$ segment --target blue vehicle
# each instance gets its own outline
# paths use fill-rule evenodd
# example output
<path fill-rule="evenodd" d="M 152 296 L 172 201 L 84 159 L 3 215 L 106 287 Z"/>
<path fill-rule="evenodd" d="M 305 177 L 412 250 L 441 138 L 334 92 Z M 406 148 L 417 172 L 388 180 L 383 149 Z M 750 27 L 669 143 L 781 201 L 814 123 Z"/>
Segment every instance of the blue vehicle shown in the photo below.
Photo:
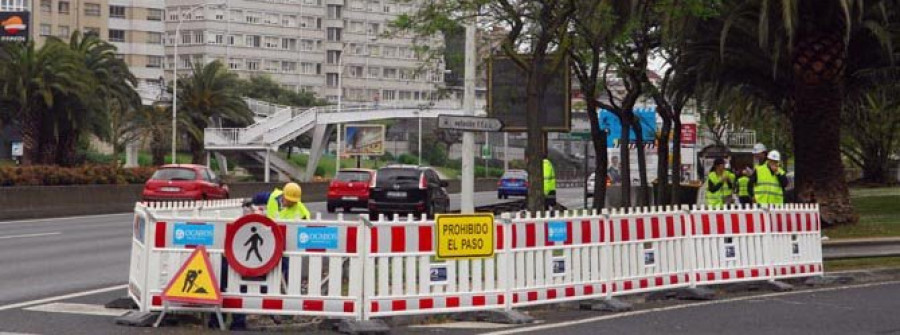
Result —
<path fill-rule="evenodd" d="M 528 173 L 523 170 L 507 170 L 498 182 L 498 199 L 507 199 L 510 195 L 521 196 L 527 196 L 528 190 Z"/>

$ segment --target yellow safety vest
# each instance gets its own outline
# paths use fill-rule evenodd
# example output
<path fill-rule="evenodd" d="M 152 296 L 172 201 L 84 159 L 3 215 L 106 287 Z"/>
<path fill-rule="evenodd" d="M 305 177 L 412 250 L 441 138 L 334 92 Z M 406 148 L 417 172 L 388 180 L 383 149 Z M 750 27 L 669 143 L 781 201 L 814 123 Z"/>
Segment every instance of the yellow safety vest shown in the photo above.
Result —
<path fill-rule="evenodd" d="M 754 198 L 758 204 L 783 204 L 784 202 L 783 190 L 780 184 L 777 176 L 784 175 L 785 173 L 780 167 L 774 175 L 767 165 L 756 166 L 756 184 L 754 187 Z"/>
<path fill-rule="evenodd" d="M 267 204 L 267 216 L 272 219 L 304 220 L 303 219 L 309 220 L 310 214 L 308 210 L 302 202 L 298 202 L 289 207 L 283 208 L 278 197 L 282 195 L 283 191 L 276 188 L 270 195 Z"/>
<path fill-rule="evenodd" d="M 739 191 L 738 195 L 741 197 L 745 197 L 749 196 L 749 177 L 745 176 L 743 176 L 737 179 Z"/>
<path fill-rule="evenodd" d="M 710 192 L 708 188 L 710 180 L 713 184 L 717 184 L 721 182 L 724 183 L 724 180 L 728 178 L 727 171 L 724 176 L 720 177 L 714 172 L 710 172 L 708 176 L 708 180 L 706 184 L 707 189 L 706 196 L 706 201 L 707 205 L 712 206 L 721 206 L 725 204 L 726 196 L 732 193 L 730 189 L 727 184 L 723 184 L 719 190 L 715 192 Z"/>
<path fill-rule="evenodd" d="M 554 169 L 552 163 L 547 159 L 543 159 L 543 191 L 545 196 L 549 195 L 551 191 L 556 191 L 556 178 Z"/>
<path fill-rule="evenodd" d="M 724 195 L 726 198 L 732 196 L 734 192 L 733 188 L 727 183 L 725 183 L 722 188 L 725 192 Z M 730 171 L 726 170 L 725 172 L 724 170 L 724 175 L 728 181 L 730 181 L 733 186 L 734 183 L 736 178 L 735 174 Z"/>

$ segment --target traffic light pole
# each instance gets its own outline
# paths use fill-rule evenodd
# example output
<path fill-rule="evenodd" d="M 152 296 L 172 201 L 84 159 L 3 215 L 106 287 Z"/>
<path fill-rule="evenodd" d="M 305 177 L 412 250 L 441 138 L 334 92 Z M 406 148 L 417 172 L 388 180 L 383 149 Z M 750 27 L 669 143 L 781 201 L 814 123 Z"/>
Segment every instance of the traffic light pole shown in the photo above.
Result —
<path fill-rule="evenodd" d="M 462 169 L 461 192 L 461 203 L 460 205 L 461 213 L 474 213 L 474 153 L 475 149 L 474 133 L 470 131 L 463 132 L 462 147 Z M 475 116 L 475 19 L 473 18 L 466 23 L 465 28 L 465 51 L 464 86 L 463 109 L 466 116 Z"/>

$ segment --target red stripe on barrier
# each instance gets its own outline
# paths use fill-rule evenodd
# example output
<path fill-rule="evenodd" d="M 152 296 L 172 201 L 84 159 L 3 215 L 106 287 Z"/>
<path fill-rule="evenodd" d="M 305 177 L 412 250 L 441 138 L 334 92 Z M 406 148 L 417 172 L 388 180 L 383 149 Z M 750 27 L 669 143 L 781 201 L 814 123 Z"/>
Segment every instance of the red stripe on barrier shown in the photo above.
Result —
<path fill-rule="evenodd" d="M 371 304 L 371 312 L 378 312 L 379 310 L 379 306 L 378 302 L 374 302 L 374 300 Z"/>
<path fill-rule="evenodd" d="M 796 229 L 794 226 L 794 215 L 793 215 L 790 213 L 788 213 L 787 215 L 786 213 L 787 221 L 785 229 L 786 231 L 791 232 L 795 231 Z"/>
<path fill-rule="evenodd" d="M 791 274 L 796 274 L 797 272 L 796 266 L 791 266 Z"/>
<path fill-rule="evenodd" d="M 243 303 L 242 305 L 243 300 L 240 298 L 223 298 L 223 302 L 222 304 L 223 308 L 230 308 L 239 309 L 243 307 Z"/>
<path fill-rule="evenodd" d="M 519 301 L 519 295 L 517 294 L 513 294 L 513 303 L 518 303 Z"/>
<path fill-rule="evenodd" d="M 786 275 L 787 273 L 786 268 L 782 268 L 780 269 L 781 271 L 781 275 Z"/>
<path fill-rule="evenodd" d="M 639 282 L 639 287 L 642 289 L 648 288 L 649 287 L 649 283 L 648 279 L 641 279 Z"/>
<path fill-rule="evenodd" d="M 806 267 L 804 266 L 800 266 L 799 268 L 799 272 L 802 273 L 806 273 Z"/>
<path fill-rule="evenodd" d="M 348 253 L 356 253 L 357 249 L 358 227 L 348 227 L 347 231 L 346 248 Z"/>
<path fill-rule="evenodd" d="M 684 274 L 684 282 L 688 282 L 690 281 L 689 276 L 689 274 Z"/>
<path fill-rule="evenodd" d="M 703 214 L 701 215 L 702 225 L 702 234 L 705 235 L 709 235 L 711 230 L 710 227 L 709 214 Z"/>
<path fill-rule="evenodd" d="M 160 248 L 164 248 L 166 239 L 166 222 L 157 222 L 155 232 L 155 247 Z"/>
<path fill-rule="evenodd" d="M 525 225 L 526 231 L 526 247 L 534 247 L 536 244 L 536 228 L 534 223 L 529 223 Z"/>
<path fill-rule="evenodd" d="M 499 250 L 503 250 L 504 248 L 504 236 L 503 232 L 504 226 L 502 225 L 497 225 L 496 227 L 497 237 L 496 235 L 497 245 L 497 249 Z"/>
<path fill-rule="evenodd" d="M 755 233 L 755 222 L 753 219 L 753 215 L 749 213 L 748 212 L 745 216 L 746 225 L 747 229 L 747 233 Z"/>
<path fill-rule="evenodd" d="M 804 228 L 802 222 L 802 217 L 801 213 L 795 213 L 794 216 L 795 216 L 794 220 L 795 224 L 795 227 L 796 231 L 804 231 Z"/>
<path fill-rule="evenodd" d="M 743 278 L 745 277 L 745 273 L 744 270 L 737 270 L 736 273 L 737 278 Z"/>
<path fill-rule="evenodd" d="M 370 252 L 377 253 L 378 251 L 378 228 L 372 227 L 373 228 L 369 228 L 370 234 Z"/>
<path fill-rule="evenodd" d="M 546 293 L 547 293 L 547 299 L 549 300 L 556 299 L 557 297 L 557 290 L 555 289 L 548 289 Z"/>
<path fill-rule="evenodd" d="M 390 310 L 395 311 L 404 311 L 407 309 L 407 305 L 405 300 L 395 300 L 391 302 L 392 309 Z"/>
<path fill-rule="evenodd" d="M 313 311 L 323 311 L 324 309 L 324 301 L 320 300 L 304 300 L 302 305 L 302 309 L 304 310 Z"/>
<path fill-rule="evenodd" d="M 663 286 L 664 284 L 664 278 L 662 277 L 658 277 L 656 278 L 655 279 L 655 286 Z"/>
<path fill-rule="evenodd" d="M 675 233 L 674 216 L 667 216 L 666 219 L 666 237 L 675 237 L 676 235 Z"/>
<path fill-rule="evenodd" d="M 751 277 L 759 277 L 759 270 L 757 269 L 753 269 L 750 271 Z"/>
<path fill-rule="evenodd" d="M 714 281 L 715 279 L 715 273 L 707 273 L 707 281 Z"/>
<path fill-rule="evenodd" d="M 505 296 L 501 294 L 497 296 L 498 305 L 499 304 L 501 305 L 505 303 Z"/>
<path fill-rule="evenodd" d="M 600 242 L 606 242 L 606 234 L 605 236 L 607 222 L 606 224 L 605 218 L 600 220 L 598 220 L 599 228 Z"/>
<path fill-rule="evenodd" d="M 682 215 L 681 225 L 682 233 L 687 235 L 686 231 L 687 233 L 686 227 L 687 229 L 688 222 L 690 222 L 691 232 L 692 234 L 696 235 L 697 231 L 696 230 L 696 226 L 694 221 L 694 217 L 691 215 Z"/>
<path fill-rule="evenodd" d="M 677 275 L 671 275 L 669 279 L 671 285 L 672 284 L 677 284 L 679 281 L 679 279 Z"/>
<path fill-rule="evenodd" d="M 530 301 L 534 301 L 538 299 L 538 293 L 533 291 L 531 292 L 527 292 L 527 300 Z"/>
<path fill-rule="evenodd" d="M 816 231 L 821 231 L 821 224 L 820 215 L 818 212 L 815 214 L 816 226 Z"/>
<path fill-rule="evenodd" d="M 730 275 L 731 276 L 729 271 L 722 271 L 721 274 L 722 280 L 726 280 L 730 279 Z"/>
<path fill-rule="evenodd" d="M 637 240 L 644 240 L 645 238 L 645 223 L 643 218 L 637 218 L 636 221 L 636 232 Z"/>
<path fill-rule="evenodd" d="M 631 281 L 627 281 L 623 282 L 623 291 L 633 290 L 633 282 Z"/>
<path fill-rule="evenodd" d="M 810 213 L 806 213 L 806 231 L 813 231 L 812 224 L 812 216 Z"/>
<path fill-rule="evenodd" d="M 809 264 L 809 272 L 815 272 L 815 268 L 816 266 L 811 264 L 810 266 Z"/>
<path fill-rule="evenodd" d="M 593 286 L 589 285 L 584 285 L 583 288 L 584 295 L 589 295 L 593 294 Z"/>
<path fill-rule="evenodd" d="M 405 227 L 400 226 L 391 227 L 391 252 L 405 252 L 406 246 L 405 236 L 406 236 Z"/>
<path fill-rule="evenodd" d="M 731 216 L 731 224 L 732 234 L 736 234 L 741 232 L 741 228 L 739 216 L 737 213 L 732 213 Z"/>
<path fill-rule="evenodd" d="M 628 225 L 628 221 L 629 220 L 625 219 L 620 220 L 621 241 L 629 241 L 630 239 L 630 231 Z"/>
<path fill-rule="evenodd" d="M 433 251 L 432 238 L 433 234 L 432 230 L 432 226 L 419 226 L 419 234 L 418 238 L 419 246 L 419 251 L 424 252 Z"/>
<path fill-rule="evenodd" d="M 350 313 L 354 312 L 354 302 L 350 301 L 346 301 L 348 302 L 344 302 L 343 309 L 344 312 L 346 313 Z"/>
<path fill-rule="evenodd" d="M 701 276 L 699 273 L 695 275 L 696 281 L 700 281 L 701 280 Z"/>
<path fill-rule="evenodd" d="M 472 305 L 475 306 L 482 306 L 486 305 L 486 297 L 484 296 L 473 296 L 472 299 Z"/>
<path fill-rule="evenodd" d="M 571 245 L 573 242 L 573 234 L 574 236 L 573 229 L 573 225 L 572 221 L 567 221 L 566 224 L 567 228 L 567 232 L 566 239 L 564 243 L 566 245 Z"/>
<path fill-rule="evenodd" d="M 592 242 L 591 240 L 592 234 L 591 228 L 591 224 L 590 220 L 583 220 L 581 223 L 582 235 L 582 239 L 581 243 L 586 244 L 588 244 Z"/>
<path fill-rule="evenodd" d="M 514 249 L 518 247 L 517 230 L 517 225 L 512 225 L 512 229 L 511 236 L 512 234 L 512 239 L 511 244 L 512 242 L 512 248 Z"/>
<path fill-rule="evenodd" d="M 770 276 L 770 269 L 768 268 L 766 268 L 766 276 Z"/>
<path fill-rule="evenodd" d="M 432 309 L 434 306 L 434 302 L 433 298 L 424 298 L 419 300 L 419 309 Z"/>
<path fill-rule="evenodd" d="M 655 216 L 651 218 L 651 238 L 656 239 L 660 238 L 660 223 L 659 218 Z"/>
<path fill-rule="evenodd" d="M 156 306 L 160 306 L 162 305 L 162 301 L 161 296 L 158 296 L 156 295 L 152 297 L 151 301 L 152 305 Z"/>
<path fill-rule="evenodd" d="M 761 232 L 765 233 L 766 231 L 767 233 L 768 229 L 766 222 L 764 213 L 760 213 L 759 216 L 759 221 L 761 224 Z"/>
<path fill-rule="evenodd" d="M 724 214 L 716 214 L 717 232 L 717 234 L 724 234 L 725 232 L 725 223 Z"/>
<path fill-rule="evenodd" d="M 265 309 L 279 310 L 283 309 L 283 302 L 282 300 L 272 299 L 263 299 L 262 302 L 262 308 Z"/>
<path fill-rule="evenodd" d="M 567 297 L 571 297 L 575 296 L 575 288 L 573 287 L 569 287 L 565 288 L 565 296 Z"/>
<path fill-rule="evenodd" d="M 601 293 L 603 293 L 604 294 L 608 292 L 608 289 L 606 284 L 601 284 Z M 614 283 L 613 285 L 615 285 Z"/>
<path fill-rule="evenodd" d="M 777 229 L 776 227 L 775 232 L 782 232 L 783 230 L 782 225 L 783 227 L 783 216 L 782 214 L 778 214 L 776 215 L 777 221 L 776 219 L 777 225 Z"/>
<path fill-rule="evenodd" d="M 459 297 L 447 297 L 446 302 L 446 307 L 459 307 L 460 305 L 460 301 Z"/>

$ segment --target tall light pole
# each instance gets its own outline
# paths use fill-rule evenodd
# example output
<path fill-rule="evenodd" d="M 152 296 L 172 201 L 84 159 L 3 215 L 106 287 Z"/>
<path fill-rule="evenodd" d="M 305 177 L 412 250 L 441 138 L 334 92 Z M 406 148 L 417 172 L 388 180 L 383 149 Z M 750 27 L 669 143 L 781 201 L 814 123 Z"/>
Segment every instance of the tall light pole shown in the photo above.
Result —
<path fill-rule="evenodd" d="M 465 24 L 465 53 L 463 110 L 465 115 L 474 116 L 475 112 L 475 57 L 476 53 L 475 38 L 475 18 L 471 18 Z M 468 131 L 463 133 L 462 148 L 462 169 L 461 192 L 461 203 L 460 205 L 461 213 L 474 213 L 474 152 L 475 148 L 474 141 L 474 133 Z"/>
<path fill-rule="evenodd" d="M 174 44 L 174 57 L 173 80 L 173 90 L 172 113 L 172 165 L 177 163 L 176 147 L 177 133 L 177 118 L 178 88 L 177 84 L 178 76 L 177 72 L 179 63 L 178 52 L 178 48 L 180 31 L 180 27 L 183 22 L 184 16 L 185 14 L 189 14 L 198 9 L 213 5 L 223 6 L 225 3 L 203 3 L 191 7 L 184 13 L 179 12 L 178 17 L 180 17 L 176 26 Z"/>

